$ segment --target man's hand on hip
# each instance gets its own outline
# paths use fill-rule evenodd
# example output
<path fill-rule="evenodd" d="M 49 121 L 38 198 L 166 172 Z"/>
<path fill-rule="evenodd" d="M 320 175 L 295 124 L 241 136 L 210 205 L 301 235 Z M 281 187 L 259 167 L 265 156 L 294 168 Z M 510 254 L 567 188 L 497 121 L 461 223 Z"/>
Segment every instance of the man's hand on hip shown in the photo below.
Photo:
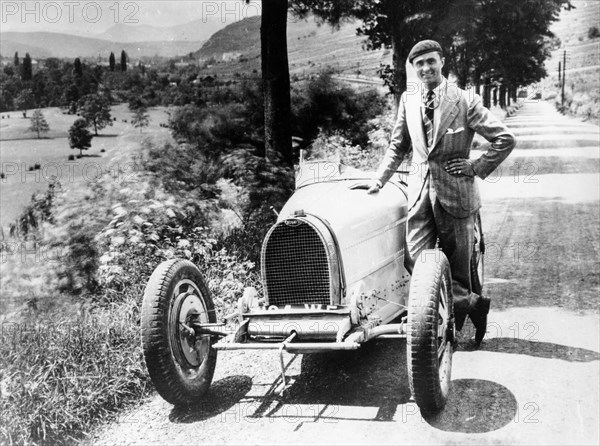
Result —
<path fill-rule="evenodd" d="M 447 161 L 445 169 L 449 174 L 456 176 L 466 176 L 473 177 L 476 175 L 475 171 L 473 167 L 473 163 L 470 159 L 457 158 Z"/>

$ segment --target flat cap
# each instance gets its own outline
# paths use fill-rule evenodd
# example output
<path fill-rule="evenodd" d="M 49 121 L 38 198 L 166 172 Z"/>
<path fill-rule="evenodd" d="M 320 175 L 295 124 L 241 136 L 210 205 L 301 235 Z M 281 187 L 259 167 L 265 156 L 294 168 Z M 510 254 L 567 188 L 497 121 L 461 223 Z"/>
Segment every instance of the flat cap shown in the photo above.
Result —
<path fill-rule="evenodd" d="M 444 53 L 439 43 L 433 40 L 422 40 L 413 46 L 409 54 L 408 59 L 410 63 L 417 57 L 423 54 L 430 52 L 435 51 L 440 53 L 440 55 Z"/>

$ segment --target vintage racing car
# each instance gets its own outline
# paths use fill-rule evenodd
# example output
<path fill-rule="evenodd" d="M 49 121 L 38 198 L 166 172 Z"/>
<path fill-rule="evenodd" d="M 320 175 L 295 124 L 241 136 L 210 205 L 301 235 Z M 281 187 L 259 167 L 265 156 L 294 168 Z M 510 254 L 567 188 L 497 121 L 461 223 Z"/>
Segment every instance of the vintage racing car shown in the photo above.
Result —
<path fill-rule="evenodd" d="M 332 162 L 305 162 L 300 165 L 295 192 L 278 215 L 278 219 L 266 235 L 261 252 L 262 296 L 253 288 L 247 288 L 240 299 L 237 312 L 219 321 L 202 272 L 188 260 L 167 260 L 157 267 L 146 287 L 142 307 L 142 345 L 149 374 L 160 395 L 174 405 L 187 405 L 199 402 L 211 384 L 218 351 L 245 349 L 278 349 L 284 389 L 286 382 L 282 352 L 308 353 L 358 349 L 366 342 L 379 337 L 405 337 L 409 383 L 416 402 L 424 413 L 434 413 L 444 408 L 449 390 L 455 334 L 450 269 L 445 255 L 438 249 L 423 251 L 415 264 L 411 275 L 405 266 L 405 224 L 407 216 L 406 185 L 398 178 L 392 180 L 376 195 L 351 187 L 371 177 L 367 173 Z M 480 222 L 477 218 L 475 248 L 472 266 L 474 289 L 480 293 L 483 282 L 483 242 Z M 233 329 L 226 330 L 227 321 L 237 321 Z"/>

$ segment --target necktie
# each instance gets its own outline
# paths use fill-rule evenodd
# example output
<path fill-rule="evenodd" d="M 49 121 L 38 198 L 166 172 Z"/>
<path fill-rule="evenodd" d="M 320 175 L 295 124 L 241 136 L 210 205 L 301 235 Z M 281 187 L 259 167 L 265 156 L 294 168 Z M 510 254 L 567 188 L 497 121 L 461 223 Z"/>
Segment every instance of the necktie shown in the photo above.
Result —
<path fill-rule="evenodd" d="M 427 94 L 425 107 L 424 126 L 426 137 L 427 145 L 429 149 L 433 143 L 434 121 L 434 108 L 435 94 L 432 89 Z"/>

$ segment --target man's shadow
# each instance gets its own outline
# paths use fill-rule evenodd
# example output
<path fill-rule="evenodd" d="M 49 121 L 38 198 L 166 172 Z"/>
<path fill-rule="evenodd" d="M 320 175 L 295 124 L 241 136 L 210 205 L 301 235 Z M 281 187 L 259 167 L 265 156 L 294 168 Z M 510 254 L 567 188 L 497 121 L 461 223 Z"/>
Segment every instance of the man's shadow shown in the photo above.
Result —
<path fill-rule="evenodd" d="M 600 353 L 592 350 L 564 345 L 538 341 L 504 337 L 485 339 L 479 350 L 502 353 L 519 354 L 548 359 L 559 359 L 571 362 L 590 362 L 600 360 Z"/>

